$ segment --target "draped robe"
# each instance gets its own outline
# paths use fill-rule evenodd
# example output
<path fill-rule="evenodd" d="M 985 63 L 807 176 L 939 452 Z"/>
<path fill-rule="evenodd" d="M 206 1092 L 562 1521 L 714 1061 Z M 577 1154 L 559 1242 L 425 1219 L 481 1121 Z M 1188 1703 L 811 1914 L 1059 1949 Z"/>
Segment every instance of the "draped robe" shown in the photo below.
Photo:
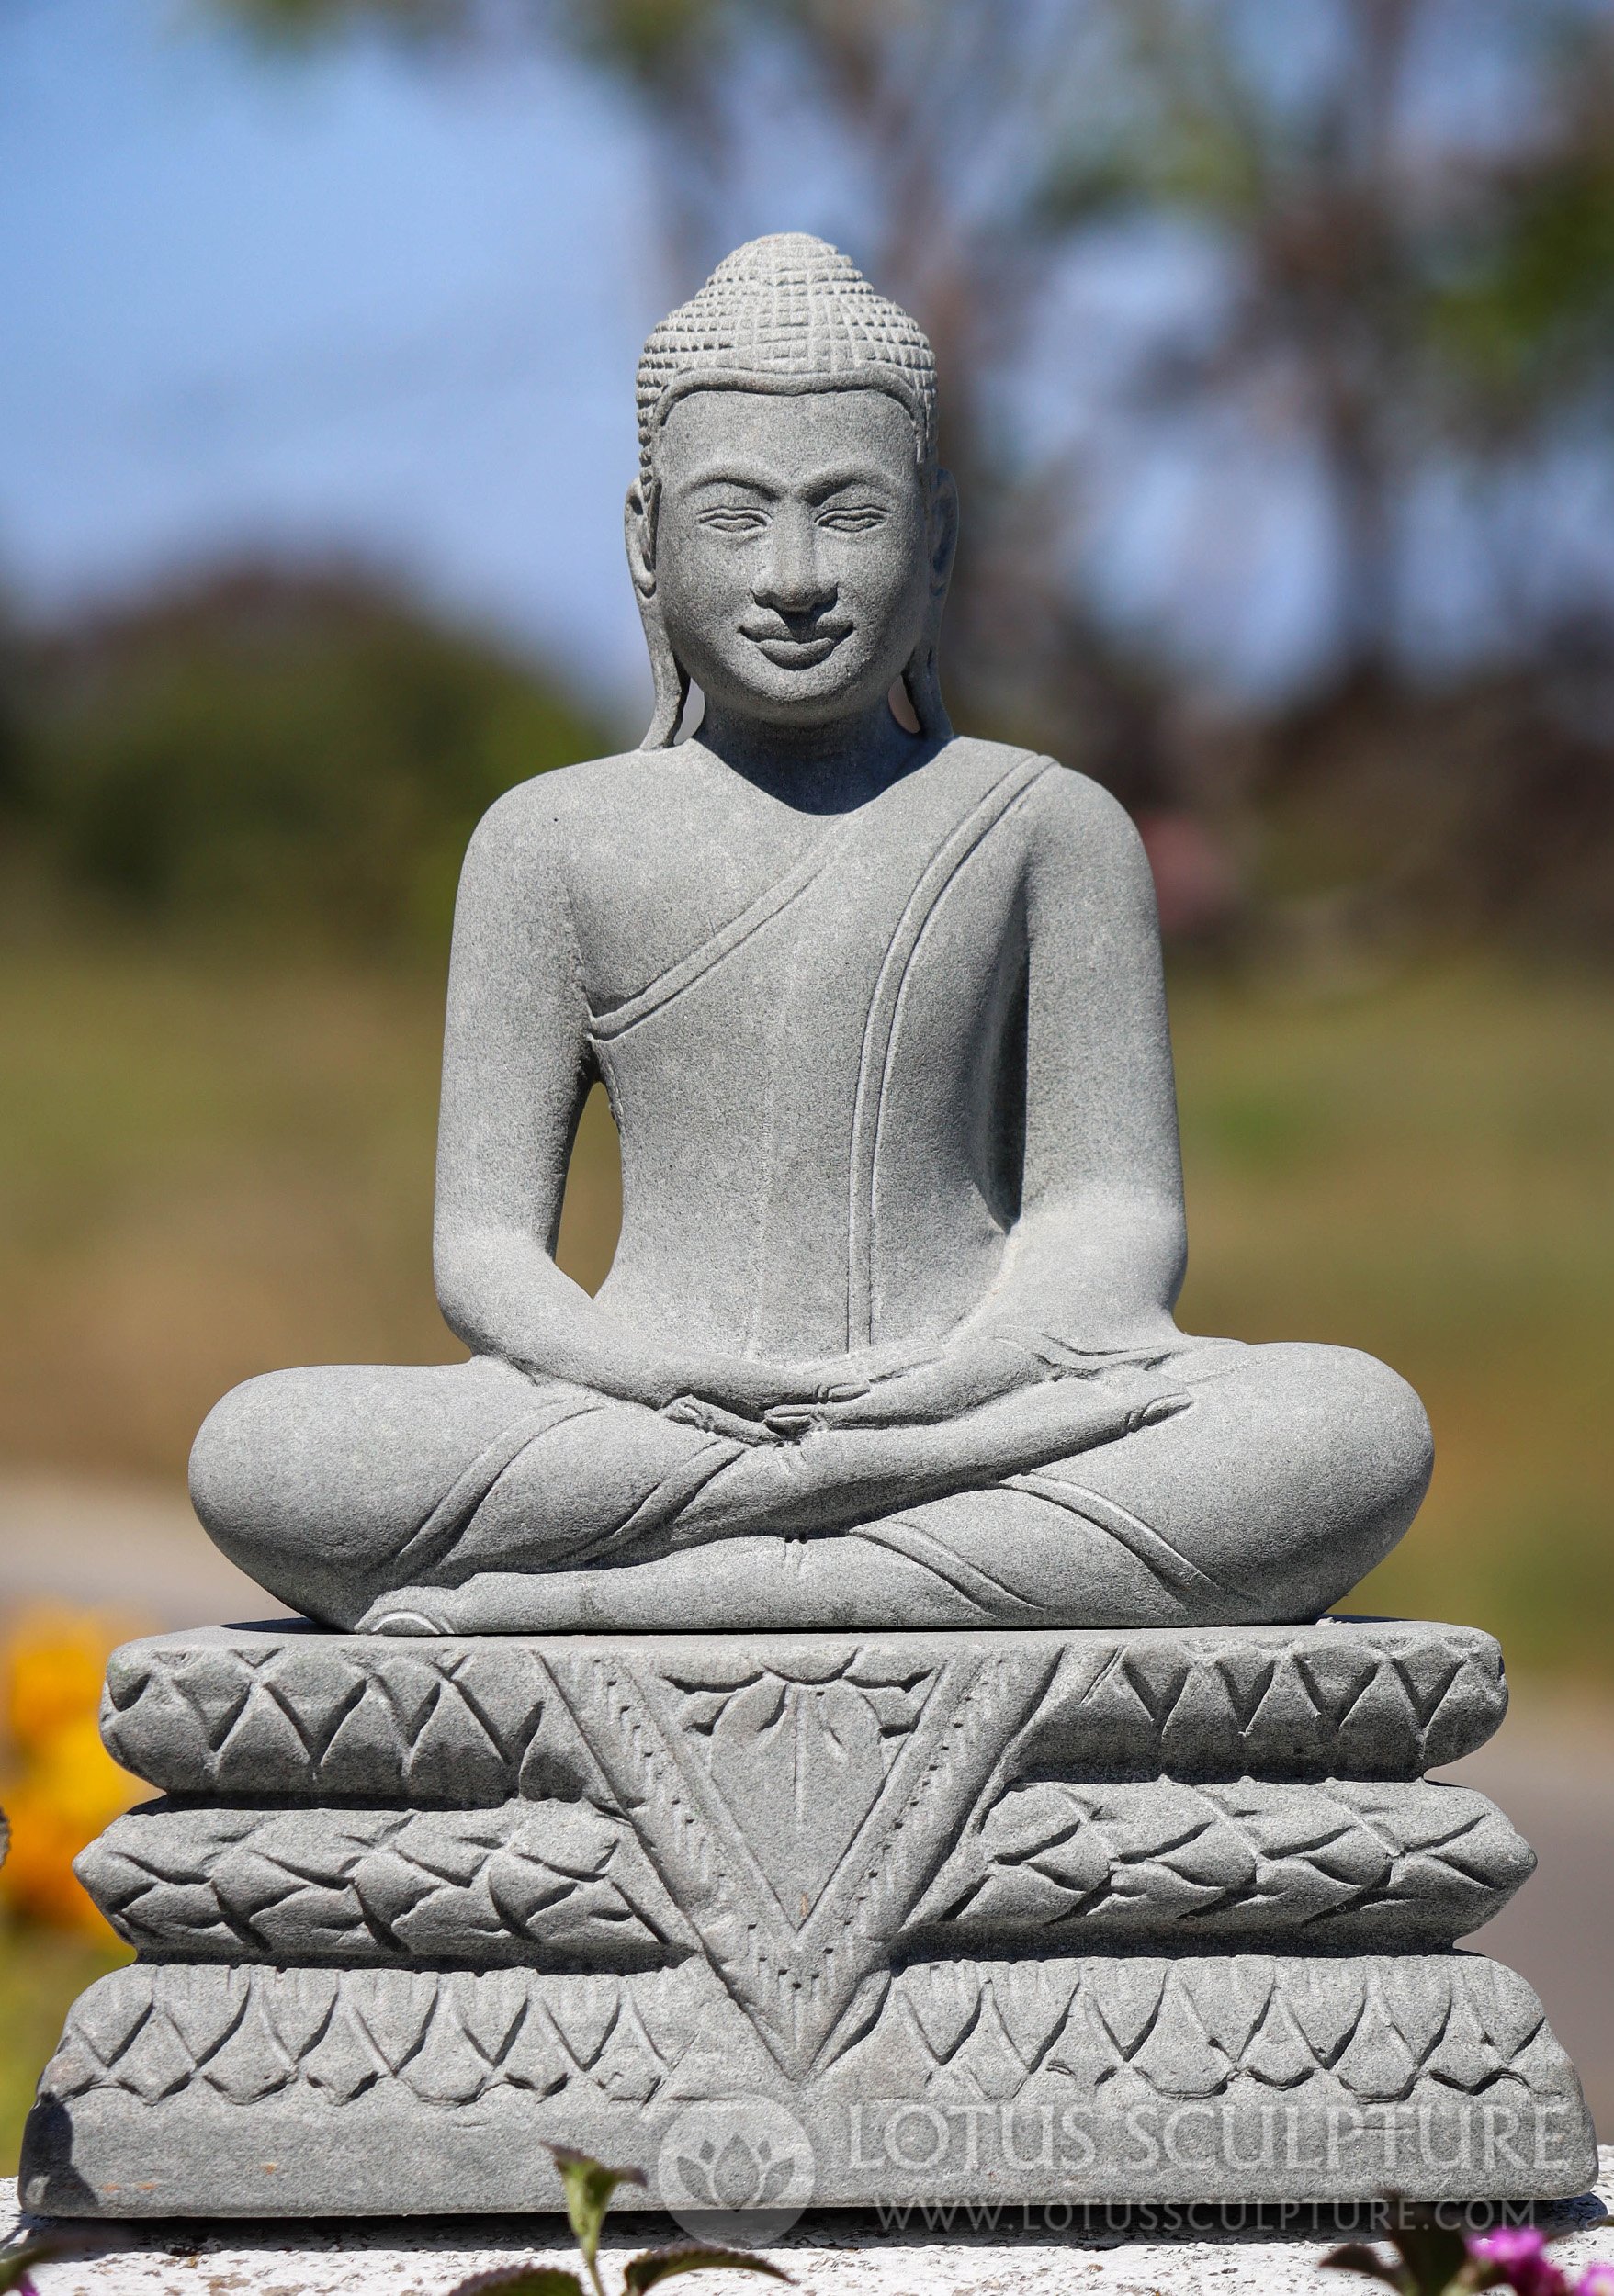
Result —
<path fill-rule="evenodd" d="M 1146 1363 L 1191 1405 L 1164 1425 L 1115 1424 L 1115 1439 L 1069 1458 L 1005 1459 L 905 1503 L 886 1491 L 816 1527 L 810 1504 L 814 1462 L 832 1456 L 833 1435 L 784 1443 L 687 1400 L 658 1411 L 484 1357 L 463 1367 L 282 1372 L 236 1392 L 274 1390 L 277 1458 L 237 1411 L 233 1454 L 253 1454 L 254 1496 L 234 1505 L 204 1470 L 194 1486 L 204 1522 L 244 1567 L 336 1624 L 521 1628 L 656 1626 L 672 1615 L 711 1626 L 999 1623 L 1100 1624 L 1301 1615 L 1350 1582 L 1410 1520 L 1405 1441 L 1371 1490 L 1392 1373 L 1348 1351 L 1183 1341 L 1083 1369 L 1096 1390 Z M 1020 1206 L 1027 1061 L 1025 866 L 1033 809 L 1055 765 L 1029 754 L 962 739 L 822 831 L 773 882 L 629 992 L 609 994 L 581 932 L 590 1060 L 607 1087 L 624 1144 L 624 1236 L 600 1304 L 652 1340 L 693 1329 L 728 1354 L 813 1360 L 894 1341 L 935 1345 L 991 1293 Z M 754 1525 L 723 1511 L 725 1492 L 755 1494 Z M 277 1537 L 300 1548 L 295 1578 L 277 1562 Z"/>

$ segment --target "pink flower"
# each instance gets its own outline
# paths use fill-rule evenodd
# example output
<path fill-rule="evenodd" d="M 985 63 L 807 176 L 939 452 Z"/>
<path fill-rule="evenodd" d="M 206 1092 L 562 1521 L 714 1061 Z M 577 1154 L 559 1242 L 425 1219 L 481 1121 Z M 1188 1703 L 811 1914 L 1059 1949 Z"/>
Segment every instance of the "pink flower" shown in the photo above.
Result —
<path fill-rule="evenodd" d="M 1614 2296 L 1614 2263 L 1597 2262 L 1587 2267 L 1574 2285 L 1574 2296 Z"/>
<path fill-rule="evenodd" d="M 1470 2255 L 1498 2268 L 1507 2283 L 1521 2296 L 1569 2296 L 1568 2286 L 1562 2272 L 1548 2257 L 1545 2240 L 1540 2232 L 1527 2228 L 1508 2228 L 1468 2240 Z M 1587 2296 L 1614 2296 L 1614 2273 L 1608 2287 L 1588 2290 Z"/>

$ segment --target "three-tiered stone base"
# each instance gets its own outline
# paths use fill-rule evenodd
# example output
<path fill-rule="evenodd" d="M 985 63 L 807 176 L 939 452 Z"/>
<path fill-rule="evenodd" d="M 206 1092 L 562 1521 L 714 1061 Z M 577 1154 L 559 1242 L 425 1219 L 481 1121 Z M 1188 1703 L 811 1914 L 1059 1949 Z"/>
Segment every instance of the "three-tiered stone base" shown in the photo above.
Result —
<path fill-rule="evenodd" d="M 21 2183 L 26 2208 L 62 2215 L 386 2214 L 554 2207 L 548 2142 L 649 2169 L 645 2205 L 797 2208 L 929 2200 L 1564 2197 L 1592 2181 L 1597 2155 L 1576 2076 L 1518 1975 L 1452 1947 L 1505 1903 L 1534 1860 L 1484 1796 L 1423 1777 L 1483 1743 L 1506 1709 L 1498 1646 L 1481 1632 L 1446 1626 L 1328 1621 L 1310 1626 L 1067 1633 L 385 1638 L 276 1628 L 214 1629 L 132 1642 L 111 1660 L 103 1727 L 110 1750 L 165 1797 L 118 1819 L 79 1862 L 83 1880 L 141 1960 L 95 1984 L 73 2007 L 28 2126 Z"/>

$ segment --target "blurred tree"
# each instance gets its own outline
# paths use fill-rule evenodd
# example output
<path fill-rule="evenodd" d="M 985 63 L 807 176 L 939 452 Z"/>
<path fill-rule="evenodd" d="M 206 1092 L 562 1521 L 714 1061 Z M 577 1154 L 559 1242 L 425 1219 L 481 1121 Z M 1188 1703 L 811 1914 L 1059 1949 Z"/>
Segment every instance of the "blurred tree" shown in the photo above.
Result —
<path fill-rule="evenodd" d="M 1182 680 L 1272 709 L 1371 686 L 1406 693 L 1432 666 L 1450 675 L 1550 658 L 1563 630 L 1614 618 L 1614 561 L 1553 566 L 1552 522 L 1580 458 L 1614 476 L 1606 422 L 1614 379 L 1614 11 L 1597 0 L 212 0 L 225 14 L 273 36 L 381 26 L 415 39 L 483 47 L 522 38 L 561 44 L 617 76 L 639 99 L 680 289 L 782 201 L 821 218 L 932 332 L 944 377 L 945 446 L 971 508 L 950 618 L 950 666 L 959 716 L 1086 764 L 1139 810 L 1236 801 L 1248 780 L 1282 771 L 1294 744 L 1220 744 L 1181 720 Z"/>
<path fill-rule="evenodd" d="M 375 580 L 356 571 L 240 566 L 34 640 L 23 649 L 12 722 L 12 771 L 0 800 L 51 876 L 138 918 L 244 927 L 297 914 L 318 934 L 394 949 L 422 937 L 442 945 L 462 849 L 480 812 L 515 781 L 605 747 L 600 727 L 529 668 L 481 640 L 439 625 Z"/>

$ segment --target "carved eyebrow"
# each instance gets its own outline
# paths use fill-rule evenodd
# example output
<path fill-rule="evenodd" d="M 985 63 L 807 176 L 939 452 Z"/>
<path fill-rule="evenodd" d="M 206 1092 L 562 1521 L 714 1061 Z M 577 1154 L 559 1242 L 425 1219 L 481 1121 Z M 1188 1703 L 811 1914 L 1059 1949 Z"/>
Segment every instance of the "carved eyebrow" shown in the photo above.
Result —
<path fill-rule="evenodd" d="M 683 482 L 682 491 L 691 492 L 714 485 L 730 485 L 743 488 L 775 500 L 781 490 L 773 475 L 756 467 L 726 461 L 696 470 Z"/>
<path fill-rule="evenodd" d="M 746 489 L 771 500 L 777 500 L 789 490 L 780 484 L 777 473 L 737 462 L 724 461 L 696 471 L 684 480 L 681 490 L 689 494 L 709 486 L 730 485 Z M 854 486 L 889 486 L 889 473 L 879 465 L 854 462 L 819 472 L 801 482 L 799 491 L 809 502 L 819 503 Z"/>
<path fill-rule="evenodd" d="M 822 502 L 836 494 L 856 487 L 880 487 L 889 484 L 889 474 L 882 466 L 866 463 L 852 463 L 830 470 L 807 482 L 803 490 L 809 501 Z"/>

